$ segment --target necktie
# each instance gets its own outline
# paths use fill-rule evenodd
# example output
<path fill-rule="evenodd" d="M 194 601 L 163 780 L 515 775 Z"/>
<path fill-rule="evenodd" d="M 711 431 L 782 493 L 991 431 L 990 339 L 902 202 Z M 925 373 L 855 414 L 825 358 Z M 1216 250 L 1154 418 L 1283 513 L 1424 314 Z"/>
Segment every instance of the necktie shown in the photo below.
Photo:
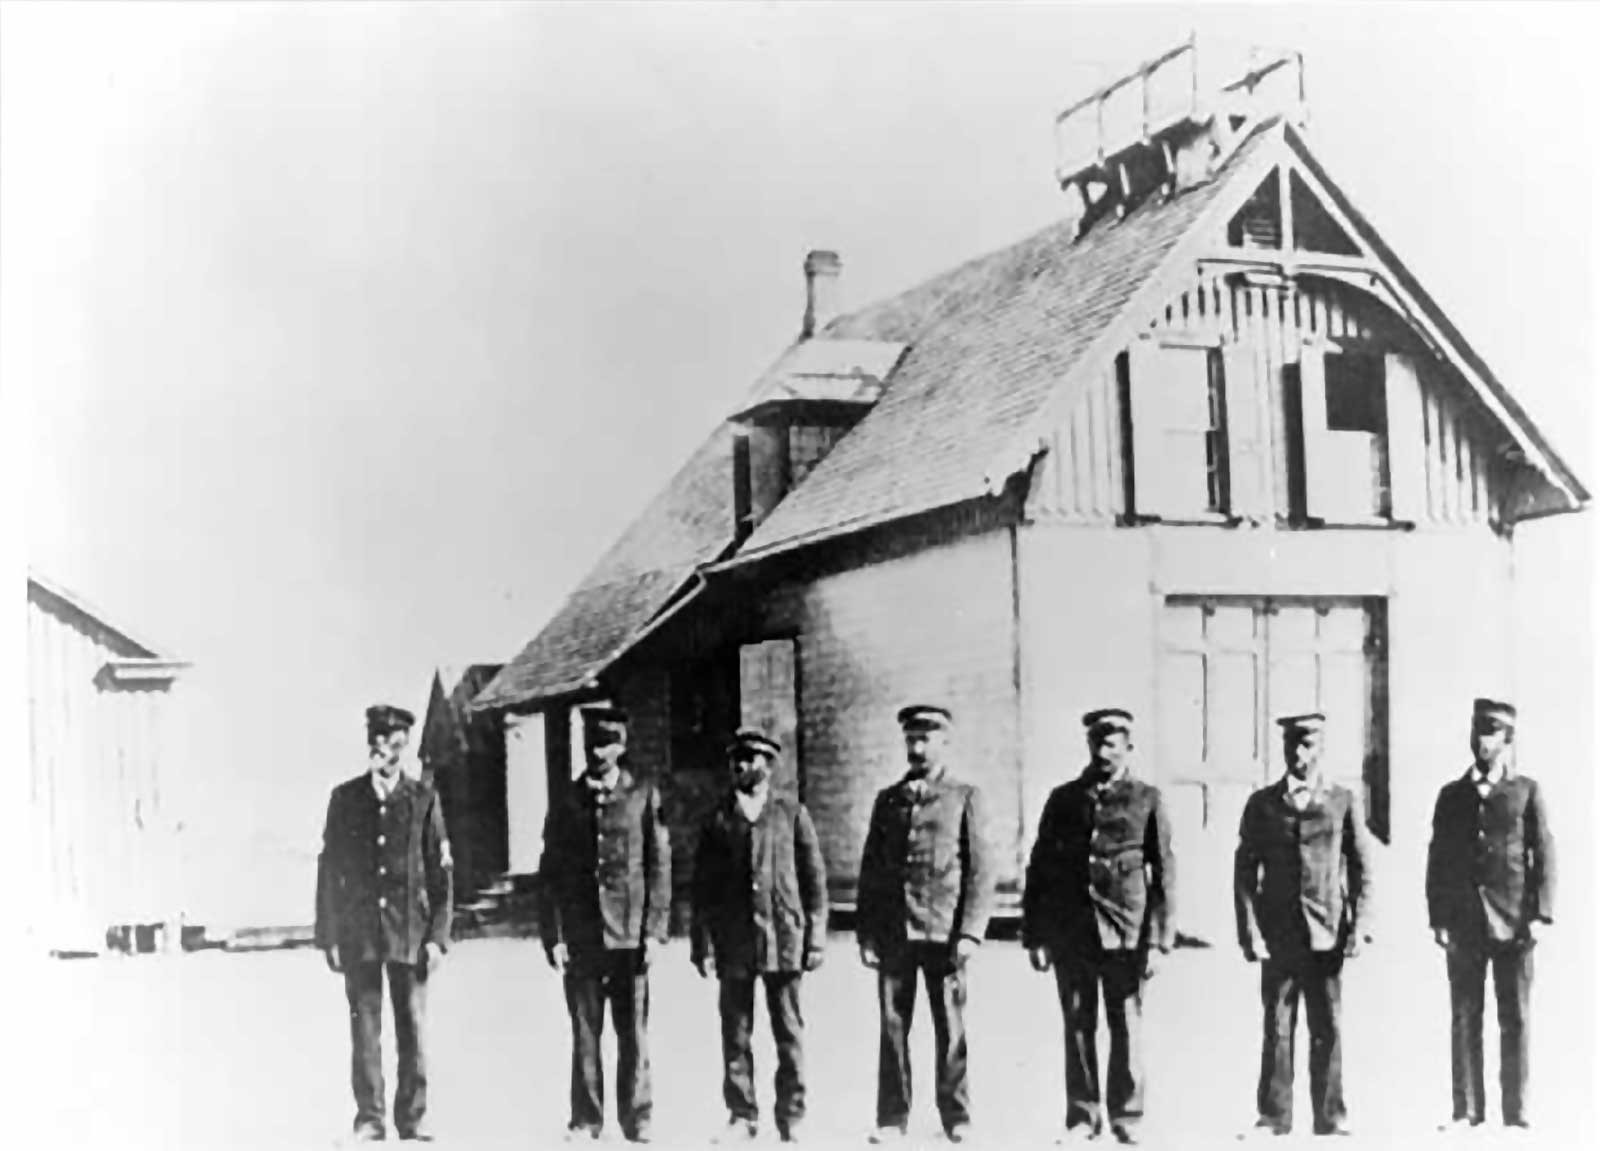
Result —
<path fill-rule="evenodd" d="M 1486 799 L 1492 789 L 1492 784 L 1488 772 L 1479 772 L 1476 781 L 1476 786 L 1480 799 Z"/>

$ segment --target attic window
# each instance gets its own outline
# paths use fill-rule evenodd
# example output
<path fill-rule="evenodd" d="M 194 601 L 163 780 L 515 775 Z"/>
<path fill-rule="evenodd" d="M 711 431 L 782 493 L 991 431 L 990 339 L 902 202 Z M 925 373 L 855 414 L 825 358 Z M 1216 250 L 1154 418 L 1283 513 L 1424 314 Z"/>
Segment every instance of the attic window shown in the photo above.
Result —
<path fill-rule="evenodd" d="M 1251 249 L 1277 249 L 1283 247 L 1283 241 L 1278 174 L 1275 169 L 1262 183 L 1251 197 L 1228 224 L 1227 241 L 1231 247 Z"/>
<path fill-rule="evenodd" d="M 1290 176 L 1294 247 L 1299 250 L 1349 256 L 1360 256 L 1360 250 L 1298 174 L 1291 171 Z"/>
<path fill-rule="evenodd" d="M 1328 357 L 1325 362 L 1326 384 L 1326 425 L 1329 431 L 1360 432 L 1379 436 L 1385 431 L 1384 363 L 1380 355 L 1347 353 Z"/>

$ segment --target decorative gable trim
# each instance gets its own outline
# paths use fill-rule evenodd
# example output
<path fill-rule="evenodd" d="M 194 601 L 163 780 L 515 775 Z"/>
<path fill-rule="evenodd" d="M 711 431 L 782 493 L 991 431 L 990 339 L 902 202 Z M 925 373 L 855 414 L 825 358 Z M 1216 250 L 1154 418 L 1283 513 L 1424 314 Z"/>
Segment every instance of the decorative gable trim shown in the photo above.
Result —
<path fill-rule="evenodd" d="M 1509 512 L 1511 521 L 1580 510 L 1590 496 L 1504 388 L 1409 272 L 1316 162 L 1303 138 L 1288 124 L 1277 122 L 1262 130 L 1276 134 L 1230 178 L 1230 186 L 1211 204 L 1076 364 L 1054 393 L 984 474 L 986 490 L 996 494 L 1048 446 L 1048 433 L 1091 379 L 1109 370 L 1117 355 L 1129 348 L 1147 325 L 1149 317 L 1199 269 L 1229 266 L 1284 282 L 1298 275 L 1312 274 L 1346 282 L 1375 293 L 1393 308 L 1439 358 L 1453 367 L 1514 442 L 1513 455 L 1537 470 L 1550 487 L 1543 500 L 1537 493 L 1524 499 L 1524 509 Z M 1351 255 L 1293 250 L 1290 227 L 1283 227 L 1284 249 L 1223 252 L 1216 239 L 1226 225 L 1255 195 L 1274 169 L 1278 171 L 1280 202 L 1287 206 L 1292 177 L 1299 176 L 1362 254 Z"/>

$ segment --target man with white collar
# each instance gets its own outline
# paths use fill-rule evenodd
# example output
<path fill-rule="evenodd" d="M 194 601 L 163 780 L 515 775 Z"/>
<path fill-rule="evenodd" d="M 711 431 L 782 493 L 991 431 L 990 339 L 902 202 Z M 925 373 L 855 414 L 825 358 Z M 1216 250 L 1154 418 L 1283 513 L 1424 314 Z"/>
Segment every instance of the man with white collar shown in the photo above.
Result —
<path fill-rule="evenodd" d="M 1367 841 L 1362 814 L 1352 791 L 1322 779 L 1323 713 L 1281 717 L 1286 774 L 1279 782 L 1255 792 L 1245 804 L 1235 858 L 1235 906 L 1239 944 L 1247 961 L 1260 963 L 1264 1018 L 1261 1068 L 1257 1096 L 1257 1134 L 1287 1135 L 1292 1127 L 1294 1042 L 1300 998 L 1304 996 L 1310 1043 L 1309 1063 L 1314 1132 L 1319 1135 L 1349 1135 L 1342 1087 L 1340 998 L 1342 962 L 1357 955 L 1364 941 L 1370 871 Z"/>
<path fill-rule="evenodd" d="M 714 809 L 702 828 L 694 869 L 691 959 L 702 977 L 718 977 L 723 1063 L 723 1098 L 730 1114 L 725 1141 L 746 1142 L 758 1136 L 759 1123 L 751 1045 L 756 983 L 763 983 L 778 1064 L 775 1080 L 775 1119 L 782 1142 L 797 1142 L 805 1110 L 803 1019 L 800 1004 L 801 972 L 815 971 L 823 962 L 828 905 L 824 859 L 811 818 L 803 804 L 772 790 L 770 776 L 781 745 L 757 729 L 739 729 L 726 752 L 734 785 L 729 798 Z"/>
<path fill-rule="evenodd" d="M 553 807 L 547 819 L 541 861 L 541 935 L 549 964 L 562 974 L 573 1036 L 568 1141 L 598 1140 L 604 1123 L 604 1082 L 601 1064 L 601 1036 L 606 1005 L 610 1005 L 617 1052 L 617 1112 L 624 1137 L 635 1144 L 651 1141 L 652 1097 L 648 1047 L 648 973 L 653 947 L 666 942 L 671 902 L 670 846 L 656 785 L 633 774 L 626 764 L 628 717 L 616 707 L 593 707 L 581 711 L 587 768 Z"/>
<path fill-rule="evenodd" d="M 862 962 L 878 971 L 880 1047 L 875 1143 L 898 1141 L 905 1135 L 912 1098 L 908 1038 L 919 973 L 926 984 L 935 1037 L 937 1107 L 948 1139 L 958 1144 L 969 1137 L 971 1120 L 967 1079 L 967 1043 L 963 1017 L 966 998 L 967 961 L 982 943 L 991 912 L 994 885 L 993 866 L 981 794 L 975 786 L 956 779 L 946 767 L 952 712 L 937 705 L 911 705 L 898 712 L 909 768 L 901 780 L 877 793 L 862 857 L 857 899 L 857 933 Z"/>
<path fill-rule="evenodd" d="M 399 768 L 414 720 L 411 712 L 388 704 L 367 709 L 368 770 L 335 788 L 330 797 L 318 873 L 315 939 L 331 970 L 344 974 L 352 1041 L 351 1080 L 357 1108 L 353 1137 L 358 1143 L 386 1139 L 386 1104 L 380 1040 L 384 980 L 387 975 L 395 1019 L 399 1081 L 394 1102 L 395 1129 L 402 1140 L 431 1140 L 424 1123 L 427 1085 L 423 1027 L 428 983 L 449 944 L 453 905 L 451 860 L 439 797 L 430 785 L 408 778 Z"/>
<path fill-rule="evenodd" d="M 1502 1120 L 1508 1127 L 1528 1128 L 1526 1101 L 1528 1038 L 1527 1018 L 1533 971 L 1533 948 L 1544 926 L 1551 922 L 1554 890 L 1553 843 L 1540 789 L 1533 779 L 1512 770 L 1517 709 L 1503 701 L 1481 698 L 1474 701 L 1471 736 L 1474 766 L 1440 790 L 1434 813 L 1426 877 L 1426 893 L 1431 927 L 1438 945 L 1445 950 L 1451 997 L 1453 1127 L 1474 1128 L 1484 1121 L 1483 1019 L 1485 970 L 1492 967 L 1500 1029 L 1500 1077 Z"/>
<path fill-rule="evenodd" d="M 1099 1001 L 1103 991 L 1111 1043 L 1105 1103 L 1113 1136 L 1122 1144 L 1136 1144 L 1145 1101 L 1141 1043 L 1143 981 L 1153 972 L 1150 949 L 1166 954 L 1174 943 L 1175 868 L 1169 825 L 1159 789 L 1131 776 L 1132 715 L 1124 709 L 1106 708 L 1083 715 L 1091 762 L 1078 777 L 1056 788 L 1046 802 L 1028 864 L 1023 899 L 1022 939 L 1036 971 L 1054 968 L 1065 1033 L 1067 1110 L 1064 1142 L 1098 1137 L 1102 1129 L 1100 1078 L 1096 1042 Z"/>

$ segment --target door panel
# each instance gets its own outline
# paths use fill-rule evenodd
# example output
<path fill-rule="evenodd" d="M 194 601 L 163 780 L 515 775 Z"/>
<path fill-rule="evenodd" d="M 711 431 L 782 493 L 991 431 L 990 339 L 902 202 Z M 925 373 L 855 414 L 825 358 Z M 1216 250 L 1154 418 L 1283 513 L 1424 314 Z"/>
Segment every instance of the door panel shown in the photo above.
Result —
<path fill-rule="evenodd" d="M 1183 881 L 1179 924 L 1184 933 L 1214 942 L 1232 938 L 1231 863 L 1240 815 L 1250 792 L 1282 774 L 1281 738 L 1276 717 L 1319 709 L 1329 716 L 1323 766 L 1328 777 L 1365 790 L 1370 806 L 1386 800 L 1385 733 L 1379 730 L 1383 717 L 1382 616 L 1381 601 L 1340 600 L 1206 599 L 1173 597 L 1163 610 L 1158 688 L 1157 776 L 1169 803 Z"/>
<path fill-rule="evenodd" d="M 791 639 L 778 639 L 740 646 L 739 656 L 740 726 L 757 728 L 780 743 L 781 751 L 773 771 L 772 786 L 795 798 L 800 796 L 797 738 L 798 720 L 796 642 Z"/>

